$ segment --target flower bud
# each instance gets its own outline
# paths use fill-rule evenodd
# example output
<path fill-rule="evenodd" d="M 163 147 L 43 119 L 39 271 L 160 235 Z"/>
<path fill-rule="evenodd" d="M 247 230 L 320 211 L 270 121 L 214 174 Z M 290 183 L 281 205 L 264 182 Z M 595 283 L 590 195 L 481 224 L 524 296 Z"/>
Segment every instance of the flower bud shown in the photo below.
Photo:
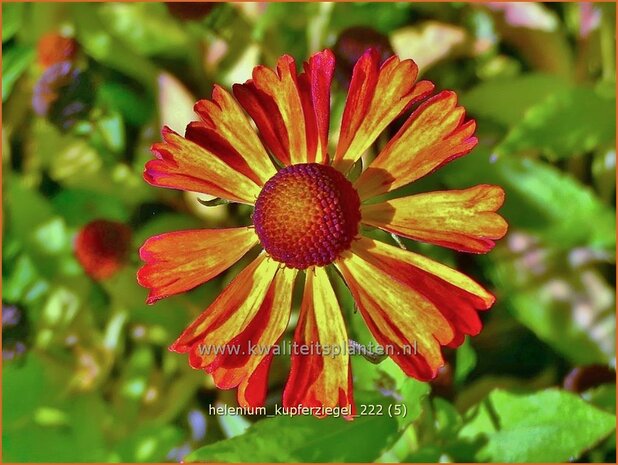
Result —
<path fill-rule="evenodd" d="M 88 275 L 97 280 L 103 280 L 112 276 L 124 265 L 130 248 L 131 234 L 130 228 L 122 223 L 105 220 L 96 220 L 83 227 L 78 233 L 75 244 L 75 253 L 78 260 Z"/>
<path fill-rule="evenodd" d="M 170 14 L 176 18 L 183 21 L 188 21 L 192 20 L 199 21 L 208 15 L 218 3 L 216 2 L 165 2 L 166 5 Z"/>
<path fill-rule="evenodd" d="M 336 65 L 335 76 L 342 86 L 346 88 L 349 86 L 354 65 L 367 49 L 372 48 L 377 50 L 382 62 L 394 53 L 388 37 L 372 28 L 364 26 L 355 26 L 347 29 L 341 32 L 335 44 L 333 49 L 336 59 Z"/>

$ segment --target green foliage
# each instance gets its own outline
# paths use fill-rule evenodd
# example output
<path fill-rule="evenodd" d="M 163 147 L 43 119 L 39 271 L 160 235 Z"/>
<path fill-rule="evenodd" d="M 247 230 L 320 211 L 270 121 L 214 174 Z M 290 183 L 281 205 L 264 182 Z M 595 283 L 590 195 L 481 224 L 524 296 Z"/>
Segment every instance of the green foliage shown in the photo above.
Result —
<path fill-rule="evenodd" d="M 479 459 L 499 462 L 539 462 L 558 461 L 562 462 L 576 460 L 585 451 L 598 443 L 615 429 L 616 416 L 594 408 L 573 394 L 557 390 L 547 390 L 539 393 L 524 395 L 498 390 L 492 392 L 484 402 L 467 413 L 473 417 L 460 434 L 465 437 L 474 437 L 480 434 L 486 436 L 488 441 L 479 454 Z M 560 421 L 556 421 L 556 416 L 560 416 Z M 588 425 L 583 430 L 581 425 Z"/>
<path fill-rule="evenodd" d="M 90 6 L 86 4 L 72 4 L 71 8 L 75 22 L 77 39 L 91 57 L 112 69 L 125 73 L 138 81 L 149 91 L 154 91 L 156 75 L 156 69 L 153 64 L 143 57 L 127 49 L 122 42 L 114 37 L 104 26 L 99 16 L 92 8 L 99 8 L 106 5 Z"/>
<path fill-rule="evenodd" d="M 512 154 L 527 151 L 539 151 L 551 159 L 560 159 L 582 154 L 615 141 L 615 114 L 616 103 L 615 94 L 610 97 L 601 95 L 590 88 L 576 88 L 555 94 L 529 108 L 523 119 L 512 128 L 503 142 L 499 144 L 496 150 L 500 155 Z"/>
<path fill-rule="evenodd" d="M 20 3 L 4 3 L 2 6 L 2 41 L 3 43 L 13 37 L 19 30 L 22 24 L 24 9 L 24 5 Z"/>
<path fill-rule="evenodd" d="M 170 21 L 164 5 L 160 3 L 139 3 L 135 4 L 111 3 L 101 6 L 100 15 L 103 23 L 112 34 L 118 37 L 135 52 L 140 55 L 149 56 L 153 55 L 182 56 L 189 43 L 189 37 L 178 24 Z M 165 30 L 165 34 L 161 34 L 161 30 Z"/>
<path fill-rule="evenodd" d="M 481 82 L 461 97 L 461 103 L 472 116 L 491 119 L 507 127 L 516 125 L 520 123 L 530 108 L 538 104 L 557 92 L 569 89 L 569 85 L 565 80 L 553 75 L 529 73 L 513 77 L 499 78 Z"/>
<path fill-rule="evenodd" d="M 396 420 L 387 416 L 366 416 L 350 421 L 340 418 L 331 418 L 319 419 L 305 416 L 297 417 L 280 416 L 260 421 L 250 428 L 244 435 L 201 448 L 187 457 L 187 461 L 216 462 L 310 462 L 314 463 L 327 462 L 370 462 L 375 460 L 396 434 L 397 430 Z"/>
<path fill-rule="evenodd" d="M 33 48 L 26 46 L 9 46 L 7 50 L 5 50 L 3 45 L 3 62 L 2 85 L 2 101 L 4 102 L 10 94 L 15 84 L 19 78 L 26 70 L 35 57 L 35 52 Z"/>

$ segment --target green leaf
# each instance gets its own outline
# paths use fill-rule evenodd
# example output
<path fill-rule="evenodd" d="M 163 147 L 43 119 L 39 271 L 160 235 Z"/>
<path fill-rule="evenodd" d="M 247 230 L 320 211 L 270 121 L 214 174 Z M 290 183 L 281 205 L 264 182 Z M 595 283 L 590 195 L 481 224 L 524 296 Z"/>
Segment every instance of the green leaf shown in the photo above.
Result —
<path fill-rule="evenodd" d="M 40 277 L 32 260 L 26 255 L 21 255 L 17 260 L 13 261 L 7 277 L 3 277 L 3 298 L 7 301 L 12 302 L 16 302 L 24 299 L 27 292 L 36 285 Z"/>
<path fill-rule="evenodd" d="M 95 134 L 105 148 L 116 154 L 124 152 L 126 140 L 124 123 L 119 112 L 111 112 L 101 116 L 95 123 Z"/>
<path fill-rule="evenodd" d="M 167 455 L 173 447 L 178 446 L 181 442 L 183 438 L 183 433 L 181 429 L 176 426 L 170 425 L 166 425 L 161 427 L 146 426 L 139 429 L 121 441 L 117 449 L 121 457 L 123 462 L 162 462 L 168 460 Z"/>
<path fill-rule="evenodd" d="M 406 20 L 410 13 L 410 9 L 414 8 L 411 2 L 391 3 L 363 2 L 353 3 L 336 3 L 333 11 L 330 25 L 330 29 L 338 31 L 351 27 L 362 25 L 369 26 L 387 34 L 397 28 L 406 24 Z M 289 7 L 294 8 L 290 3 Z"/>
<path fill-rule="evenodd" d="M 47 461 L 56 462 L 105 462 L 109 461 L 101 423 L 107 419 L 103 401 L 95 394 L 73 395 L 70 401 L 66 401 L 56 407 L 46 408 L 42 413 L 56 411 L 57 420 L 61 420 L 64 424 L 38 424 L 34 421 L 27 423 L 23 427 L 7 433 L 3 432 L 3 441 L 7 446 L 3 451 L 3 458 L 8 461 L 38 463 Z M 40 412 L 35 419 L 42 420 Z M 36 443 L 38 447 L 32 447 L 32 443 Z M 66 446 L 71 443 L 71 447 Z"/>
<path fill-rule="evenodd" d="M 56 211 L 60 214 L 62 214 L 68 225 L 73 226 L 80 226 L 89 222 L 95 219 L 101 218 L 124 222 L 128 220 L 129 213 L 121 201 L 116 197 L 101 193 L 83 189 L 66 189 L 59 192 L 56 196 L 52 198 L 52 203 Z"/>
<path fill-rule="evenodd" d="M 529 110 L 521 121 L 509 133 L 496 149 L 499 154 L 505 155 L 523 152 L 538 151 L 553 160 L 579 155 L 592 150 L 601 145 L 611 143 L 615 140 L 616 108 L 615 96 L 603 96 L 591 88 L 576 88 L 555 94 L 540 102 Z"/>
<path fill-rule="evenodd" d="M 246 418 L 241 415 L 233 414 L 228 414 L 224 415 L 218 415 L 217 418 L 226 438 L 230 438 L 235 437 L 241 435 L 247 431 L 251 424 Z M 222 406 L 222 404 L 218 404 L 214 407 Z"/>
<path fill-rule="evenodd" d="M 181 57 L 186 54 L 189 38 L 185 32 L 176 22 L 170 21 L 167 10 L 163 4 L 159 3 L 109 3 L 101 6 L 100 15 L 102 22 L 109 31 L 124 42 L 135 52 L 141 55 L 161 55 Z"/>
<path fill-rule="evenodd" d="M 21 27 L 23 19 L 24 3 L 2 3 L 2 41 L 3 43 L 13 37 Z"/>
<path fill-rule="evenodd" d="M 509 224 L 511 229 L 517 228 L 536 232 L 551 241 L 557 248 L 565 250 L 580 245 L 587 245 L 608 250 L 615 249 L 615 211 L 599 200 L 591 190 L 547 163 L 519 157 L 503 156 L 491 161 L 487 150 L 481 149 L 452 163 L 443 170 L 442 176 L 451 188 L 464 188 L 481 183 L 498 184 L 506 190 L 506 198 L 504 206 L 500 211 Z"/>
<path fill-rule="evenodd" d="M 528 109 L 552 94 L 569 88 L 567 81 L 554 75 L 538 74 L 525 74 L 514 78 L 489 80 L 480 84 L 461 96 L 461 103 L 472 116 L 488 118 L 509 127 L 520 122 Z"/>
<path fill-rule="evenodd" d="M 156 69 L 151 62 L 128 49 L 124 44 L 109 33 L 105 28 L 97 14 L 98 4 L 75 3 L 70 6 L 76 28 L 76 38 L 87 54 L 101 63 L 134 78 L 142 84 L 150 91 L 154 93 L 157 73 Z"/>
<path fill-rule="evenodd" d="M 552 242 L 546 245 L 535 243 L 534 239 L 521 233 L 511 233 L 511 248 L 519 246 L 521 250 L 512 251 L 504 244 L 499 245 L 493 252 L 494 261 L 487 263 L 488 274 L 501 292 L 504 303 L 519 322 L 534 332 L 536 336 L 575 364 L 609 363 L 615 356 L 615 290 L 598 271 L 589 264 L 585 269 L 574 267 L 571 263 L 573 254 L 554 252 Z"/>
<path fill-rule="evenodd" d="M 20 45 L 15 45 L 10 47 L 5 51 L 3 46 L 3 61 L 2 84 L 2 102 L 6 101 L 18 79 L 34 59 L 35 57 L 35 51 L 32 47 Z"/>
<path fill-rule="evenodd" d="M 592 388 L 582 394 L 582 397 L 594 405 L 610 413 L 614 413 L 616 410 L 616 384 L 604 384 L 593 388 Z"/>
<path fill-rule="evenodd" d="M 229 200 L 216 197 L 212 199 L 203 199 L 199 198 L 197 199 L 199 203 L 207 207 L 212 207 L 216 206 L 223 205 L 230 203 Z"/>
<path fill-rule="evenodd" d="M 257 422 L 243 435 L 206 446 L 193 452 L 187 457 L 185 461 L 220 462 L 310 462 L 316 463 L 325 462 L 370 462 L 378 458 L 383 450 L 391 441 L 397 430 L 396 420 L 387 416 L 367 416 L 359 417 L 352 421 L 331 417 L 320 419 L 309 416 L 278 416 Z"/>
<path fill-rule="evenodd" d="M 84 394 L 74 393 L 69 397 L 60 394 L 66 392 L 67 382 L 72 373 L 56 362 L 48 355 L 42 358 L 32 351 L 27 357 L 23 365 L 5 364 L 2 375 L 3 385 L 3 400 L 9 408 L 3 409 L 3 460 L 11 462 L 91 462 L 108 461 L 101 424 L 106 423 L 108 419 L 104 404 L 99 395 L 94 393 Z"/>
<path fill-rule="evenodd" d="M 494 390 L 485 401 L 473 408 L 466 414 L 473 419 L 462 429 L 461 436 L 472 438 L 482 435 L 486 437 L 488 442 L 481 450 L 477 458 L 482 461 L 486 460 L 498 462 L 563 462 L 577 460 L 585 451 L 594 446 L 615 430 L 615 416 L 597 409 L 572 393 L 554 389 L 530 394 L 516 394 L 501 390 Z"/>
<path fill-rule="evenodd" d="M 472 347 L 468 336 L 465 341 L 456 351 L 455 378 L 456 383 L 460 383 L 464 381 L 471 371 L 475 368 L 477 361 L 476 353 Z"/>
<path fill-rule="evenodd" d="M 24 179 L 16 176 L 12 176 L 5 180 L 5 188 L 4 208 L 7 212 L 8 224 L 12 233 L 17 237 L 23 238 L 29 236 L 36 227 L 53 218 L 54 214 L 53 209 L 45 197 L 34 189 L 28 186 Z"/>
<path fill-rule="evenodd" d="M 107 81 L 102 83 L 98 89 L 99 97 L 103 106 L 108 106 L 112 109 L 120 112 L 123 118 L 130 124 L 137 126 L 144 124 L 154 115 L 154 105 L 152 99 L 147 98 L 143 93 L 133 89 L 119 82 L 113 81 Z"/>

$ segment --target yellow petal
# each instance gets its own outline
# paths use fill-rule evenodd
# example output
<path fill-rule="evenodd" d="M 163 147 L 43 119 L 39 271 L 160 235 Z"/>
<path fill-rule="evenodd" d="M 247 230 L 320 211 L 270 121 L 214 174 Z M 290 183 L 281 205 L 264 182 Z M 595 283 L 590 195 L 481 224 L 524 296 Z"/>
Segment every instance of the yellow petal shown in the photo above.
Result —
<path fill-rule="evenodd" d="M 477 144 L 477 139 L 473 136 L 475 129 L 475 122 L 471 120 L 462 125 L 465 113 L 463 107 L 457 107 L 457 98 L 455 92 L 443 91 L 424 102 L 413 112 L 404 125 L 354 184 L 362 201 L 390 191 L 407 184 L 429 173 L 450 161 L 469 152 Z"/>
<path fill-rule="evenodd" d="M 494 247 L 494 241 L 504 236 L 507 230 L 507 222 L 496 211 L 504 202 L 504 191 L 499 186 L 479 185 L 468 189 L 433 192 L 405 197 L 371 205 L 361 206 L 362 222 L 402 236 L 466 252 L 486 253 Z"/>

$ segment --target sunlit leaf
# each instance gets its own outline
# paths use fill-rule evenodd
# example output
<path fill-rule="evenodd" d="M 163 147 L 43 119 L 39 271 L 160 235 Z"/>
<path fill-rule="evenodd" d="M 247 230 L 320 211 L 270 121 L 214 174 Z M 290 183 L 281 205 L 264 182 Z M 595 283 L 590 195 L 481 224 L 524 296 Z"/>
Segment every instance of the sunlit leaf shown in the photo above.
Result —
<path fill-rule="evenodd" d="M 483 82 L 462 95 L 461 102 L 473 117 L 489 118 L 508 127 L 519 123 L 529 108 L 544 100 L 550 95 L 569 88 L 568 81 L 551 75 L 532 73 L 506 79 L 496 79 Z"/>
<path fill-rule="evenodd" d="M 2 101 L 4 102 L 10 94 L 15 84 L 19 78 L 35 58 L 35 52 L 33 48 L 26 46 L 18 45 L 14 45 L 5 50 L 3 49 L 2 95 Z"/>
<path fill-rule="evenodd" d="M 156 75 L 156 69 L 147 59 L 127 49 L 122 42 L 111 35 L 105 28 L 94 10 L 94 4 L 81 4 L 77 3 L 70 5 L 75 22 L 77 40 L 87 53 L 96 60 L 137 80 L 149 90 L 154 91 Z"/>
<path fill-rule="evenodd" d="M 25 5 L 22 3 L 2 3 L 2 42 L 9 40 L 21 27 Z"/>
<path fill-rule="evenodd" d="M 485 436 L 489 441 L 479 454 L 478 459 L 499 462 L 563 462 L 576 460 L 583 452 L 596 444 L 615 430 L 615 416 L 597 409 L 593 407 L 574 394 L 557 390 L 549 390 L 531 394 L 517 394 L 495 389 L 483 403 L 466 413 L 471 420 L 464 428 L 461 434 L 465 437 Z"/>
<path fill-rule="evenodd" d="M 102 22 L 112 34 L 124 42 L 136 53 L 148 56 L 153 55 L 182 56 L 188 45 L 189 38 L 176 22 L 170 20 L 164 5 L 160 3 L 108 3 L 101 6 L 100 15 Z"/>
<path fill-rule="evenodd" d="M 579 155 L 615 140 L 616 113 L 615 108 L 616 104 L 615 97 L 601 96 L 592 89 L 577 88 L 552 95 L 529 109 L 522 120 L 510 132 L 504 141 L 500 143 L 496 150 L 500 154 L 506 155 L 523 152 L 540 152 L 552 159 L 558 159 Z"/>
<path fill-rule="evenodd" d="M 501 212 L 511 227 L 535 232 L 550 240 L 557 248 L 564 250 L 577 245 L 586 245 L 610 251 L 615 248 L 615 212 L 612 208 L 600 201 L 590 189 L 547 163 L 526 158 L 506 156 L 491 158 L 487 150 L 477 149 L 474 153 L 454 162 L 445 168 L 442 174 L 451 188 L 463 188 L 480 183 L 490 183 L 502 186 L 506 192 L 506 200 Z"/>
<path fill-rule="evenodd" d="M 257 422 L 243 435 L 203 447 L 190 454 L 186 461 L 220 462 L 370 462 L 376 459 L 397 431 L 397 421 L 387 416 L 366 416 L 357 418 L 352 422 L 339 418 L 328 418 L 320 419 L 309 416 L 278 416 Z"/>

